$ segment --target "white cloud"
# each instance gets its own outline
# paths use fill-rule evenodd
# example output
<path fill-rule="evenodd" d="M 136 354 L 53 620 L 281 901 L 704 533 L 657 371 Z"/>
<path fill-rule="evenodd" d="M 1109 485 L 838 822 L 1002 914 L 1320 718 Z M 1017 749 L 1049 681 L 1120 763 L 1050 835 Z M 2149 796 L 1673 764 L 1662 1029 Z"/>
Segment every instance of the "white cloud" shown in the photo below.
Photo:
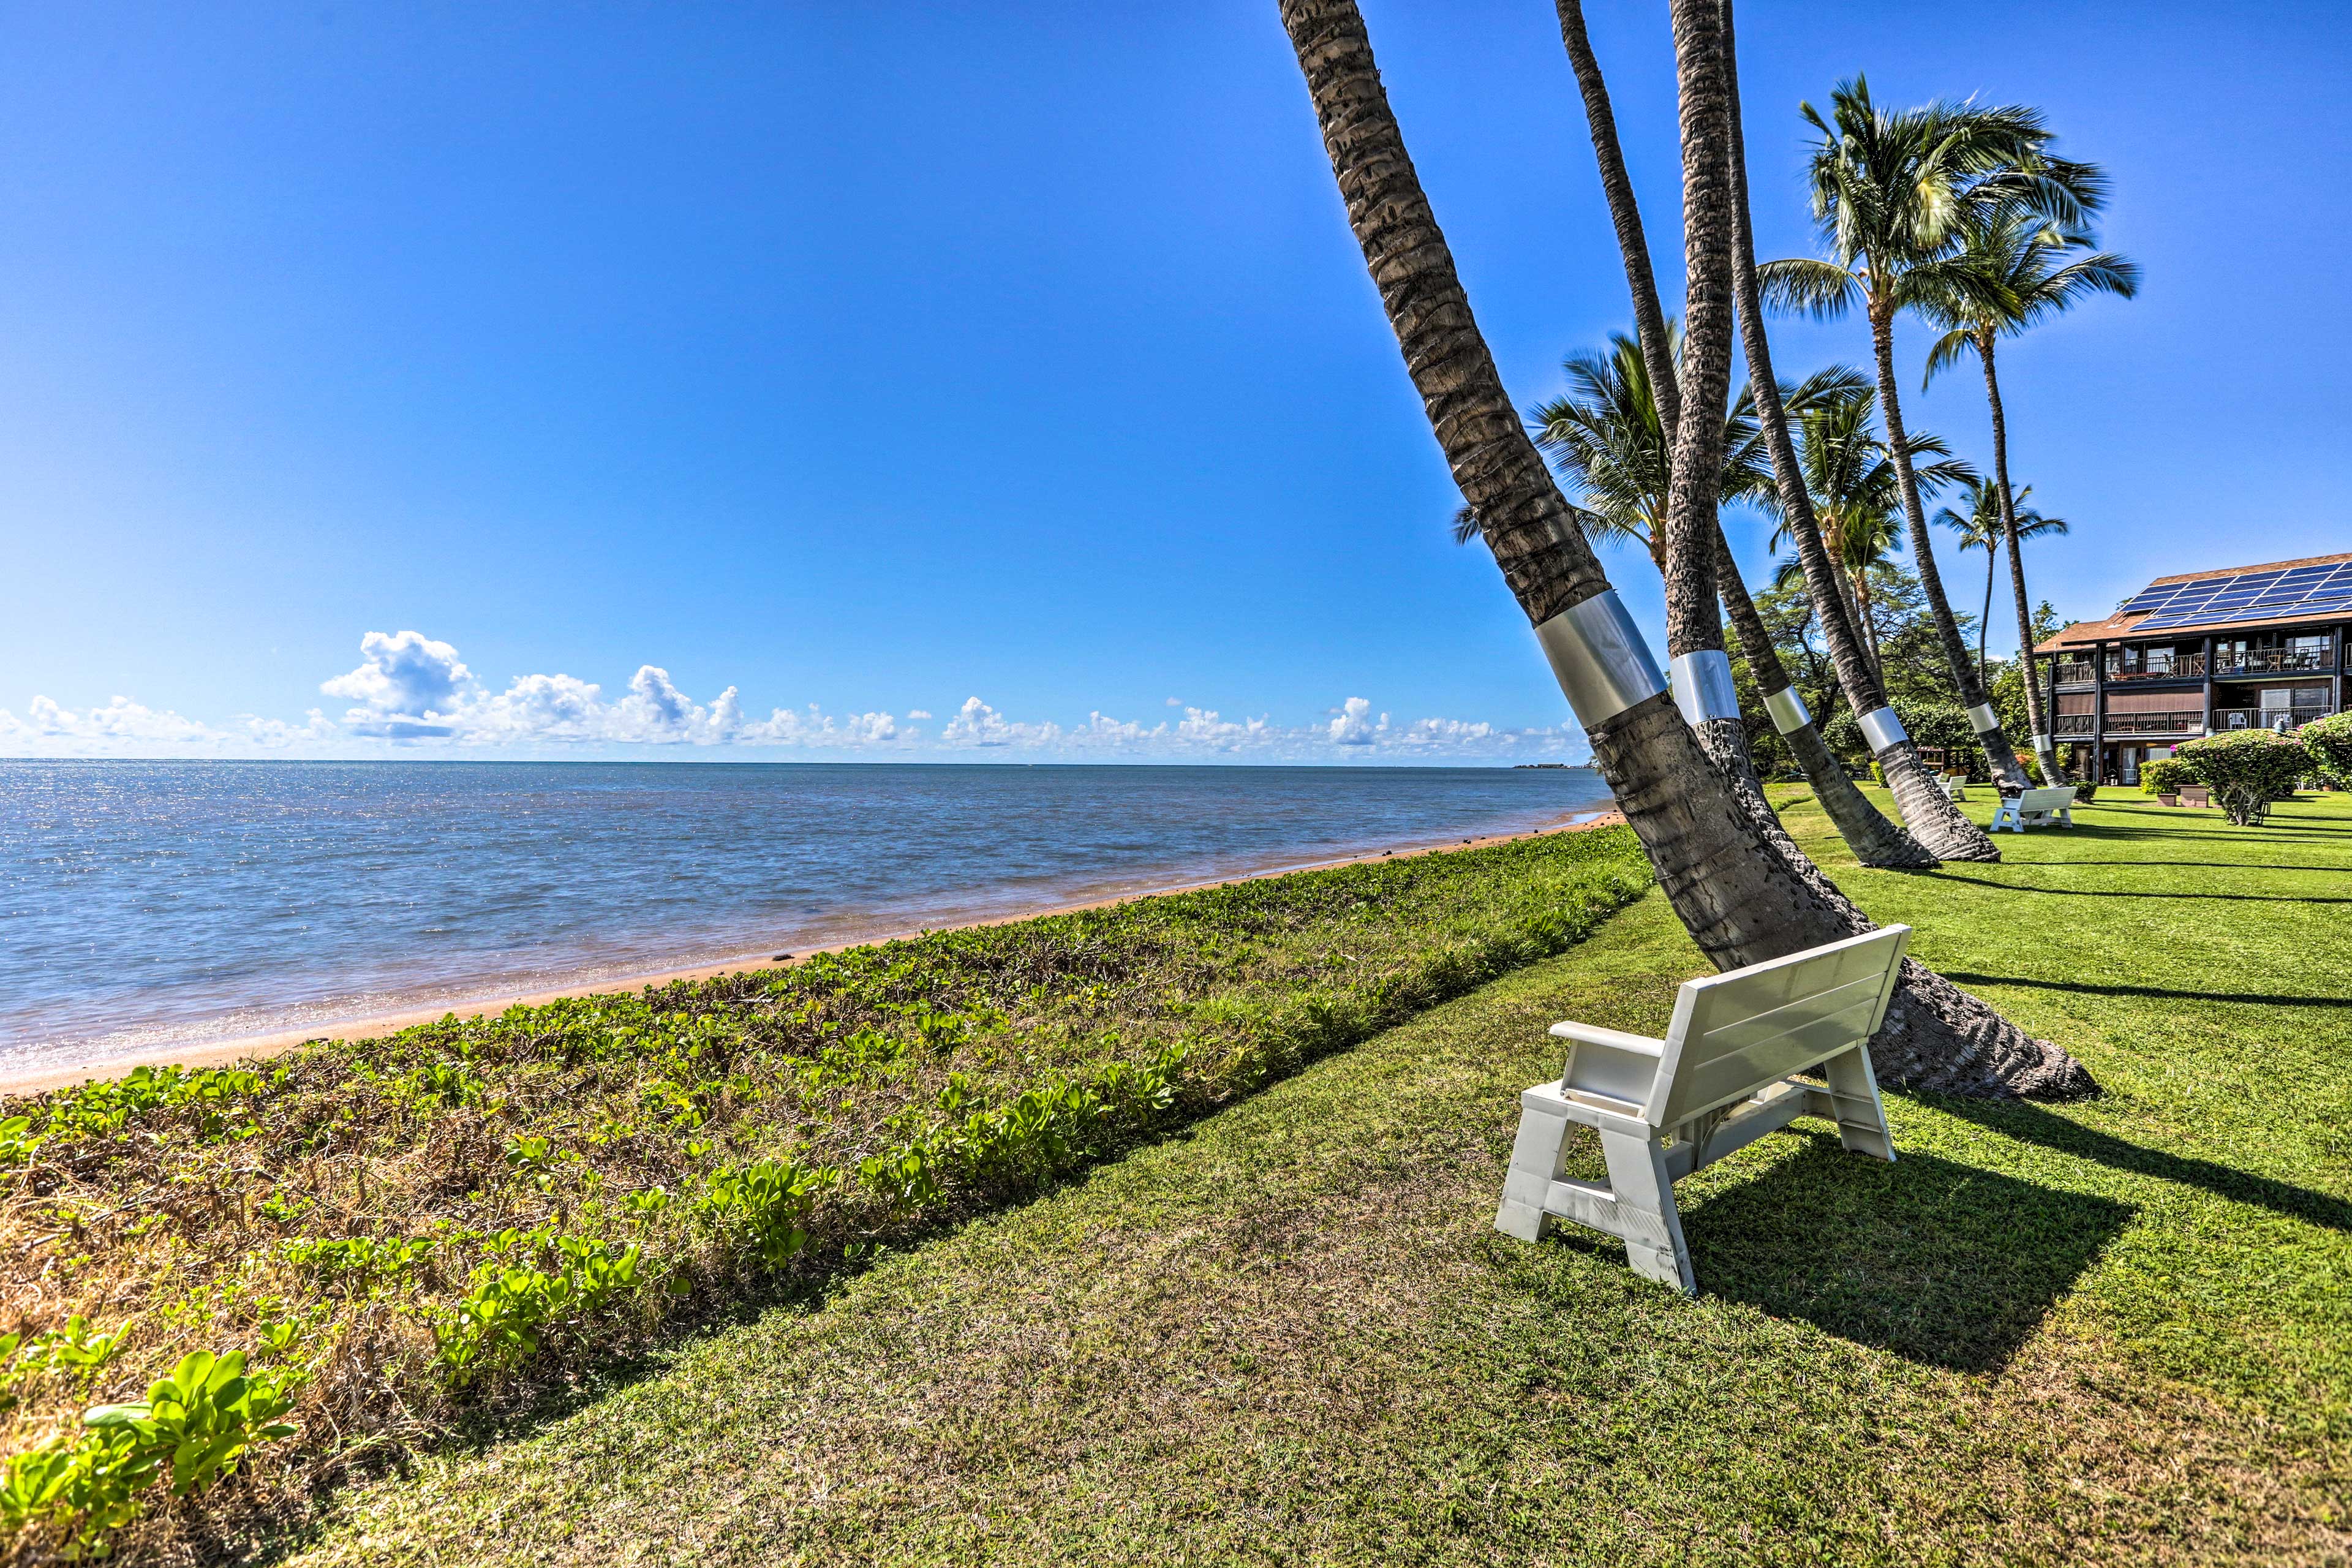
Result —
<path fill-rule="evenodd" d="M 780 708 L 773 710 L 769 719 L 743 725 L 734 737 L 738 743 L 826 749 L 841 747 L 864 748 L 883 745 L 913 733 L 902 731 L 890 713 L 879 711 L 837 717 L 823 714 L 815 704 L 810 704 L 804 713 Z M 915 710 L 908 718 L 929 718 L 929 714 Z"/>
<path fill-rule="evenodd" d="M 114 696 L 108 705 L 74 712 L 44 695 L 31 698 L 25 719 L 20 720 L 9 710 L 0 709 L 0 740 L 15 747 L 52 742 L 66 750 L 98 752 L 117 752 L 144 744 L 183 745 L 193 742 L 215 743 L 227 737 L 210 726 L 171 710 L 154 710 L 121 695 Z"/>
<path fill-rule="evenodd" d="M 1351 697 L 1347 699 L 1328 727 L 1329 738 L 1333 743 L 1345 746 L 1370 746 L 1388 729 L 1388 715 L 1381 712 L 1376 724 L 1370 718 L 1370 704 L 1366 699 Z"/>
<path fill-rule="evenodd" d="M 950 746 L 1005 747 L 1010 746 L 1033 747 L 1052 745 L 1064 739 L 1061 728 L 1050 721 L 1035 723 L 1009 721 L 976 696 L 969 698 L 941 731 L 940 741 Z"/>
<path fill-rule="evenodd" d="M 43 695 L 32 698 L 22 717 L 0 708 L 0 753 L 58 755 L 381 754 L 387 742 L 402 751 L 735 747 L 908 756 L 985 752 L 1075 758 L 1287 762 L 1398 760 L 1457 761 L 1581 757 L 1580 735 L 1568 726 L 1506 731 L 1487 722 L 1430 716 L 1399 723 L 1363 697 L 1349 697 L 1320 721 L 1286 727 L 1264 715 L 1234 719 L 1169 698 L 1174 714 L 1147 722 L 1095 711 L 1075 725 L 1011 716 L 971 695 L 934 734 L 919 726 L 932 712 L 911 708 L 902 721 L 884 710 L 828 714 L 815 704 L 750 717 L 734 685 L 700 703 L 660 665 L 640 665 L 621 696 L 608 700 L 599 683 L 560 672 L 515 675 L 501 690 L 487 688 L 450 644 L 408 630 L 363 636 L 359 667 L 320 683 L 320 691 L 349 705 L 338 717 L 315 707 L 298 721 L 240 713 L 223 729 L 116 696 L 109 705 L 73 711 Z"/>
<path fill-rule="evenodd" d="M 445 717 L 478 695 L 478 684 L 452 645 L 431 639 L 411 629 L 393 634 L 368 632 L 362 639 L 362 663 L 355 669 L 320 683 L 325 694 L 355 702 L 344 720 L 354 732 L 405 739 L 448 735 L 456 731 Z"/>

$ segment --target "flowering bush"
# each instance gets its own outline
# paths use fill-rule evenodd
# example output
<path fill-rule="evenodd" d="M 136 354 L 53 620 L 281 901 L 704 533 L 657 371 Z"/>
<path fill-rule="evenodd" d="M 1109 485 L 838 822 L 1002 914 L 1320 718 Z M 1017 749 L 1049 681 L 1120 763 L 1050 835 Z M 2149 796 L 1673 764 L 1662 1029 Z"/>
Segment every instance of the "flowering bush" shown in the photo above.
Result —
<path fill-rule="evenodd" d="M 2267 730 L 2246 730 L 2228 732 L 2183 744 L 2176 753 L 2190 777 L 2210 786 L 2214 801 L 2231 823 L 2243 826 L 2261 822 L 2271 801 L 2289 796 L 2311 764 L 2310 754 L 2300 739 Z"/>

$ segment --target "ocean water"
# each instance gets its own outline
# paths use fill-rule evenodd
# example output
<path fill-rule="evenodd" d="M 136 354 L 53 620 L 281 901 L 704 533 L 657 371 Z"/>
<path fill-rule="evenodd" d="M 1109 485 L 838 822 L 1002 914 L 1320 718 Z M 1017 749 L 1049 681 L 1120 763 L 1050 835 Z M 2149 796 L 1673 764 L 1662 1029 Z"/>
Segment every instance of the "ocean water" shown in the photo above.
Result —
<path fill-rule="evenodd" d="M 0 1079 L 354 1021 L 398 1011 L 612 981 L 1375 851 L 1553 825 L 1609 808 L 1607 787 L 1589 770 L 840 764 L 0 762 Z"/>

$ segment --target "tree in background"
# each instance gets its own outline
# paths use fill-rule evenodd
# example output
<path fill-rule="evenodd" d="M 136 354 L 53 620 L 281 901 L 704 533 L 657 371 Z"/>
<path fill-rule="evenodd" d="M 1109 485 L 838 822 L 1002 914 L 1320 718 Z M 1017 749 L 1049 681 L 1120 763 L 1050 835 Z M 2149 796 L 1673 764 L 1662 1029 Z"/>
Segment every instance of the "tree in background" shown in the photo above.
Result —
<path fill-rule="evenodd" d="M 1840 589 L 1837 569 L 1827 555 L 1804 484 L 1786 409 L 1779 398 L 1755 257 L 1738 82 L 1733 0 L 1719 0 L 1726 115 L 1723 155 L 1730 174 L 1733 303 L 1752 384 L 1758 388 L 1758 411 L 1785 517 L 1844 697 L 1867 727 L 1874 748 L 1873 755 L 1913 839 L 1926 853 L 1940 858 L 1995 862 L 2001 858 L 1988 833 L 1966 817 L 1929 775 L 1917 748 L 1887 704 Z M 1565 36 L 1576 0 L 1558 0 Z"/>
<path fill-rule="evenodd" d="M 1939 508 L 1934 521 L 1958 534 L 1960 551 L 1983 550 L 1988 557 L 1986 585 L 1978 639 L 1978 665 L 1980 681 L 1990 689 L 1991 682 L 1986 666 L 1991 597 L 1998 563 L 2004 541 L 2009 544 L 2013 563 L 2012 576 L 2021 592 L 2019 626 L 2021 639 L 2030 635 L 2032 627 L 2023 609 L 2021 573 L 2014 567 L 2015 546 L 2019 541 L 2045 534 L 2066 534 L 2071 527 L 2064 519 L 2048 517 L 2021 504 L 2032 492 L 2030 485 L 2004 500 L 1999 487 L 2006 481 L 1987 482 L 1979 477 L 1961 481 L 1969 502 L 1965 509 Z M 2049 738 L 2040 721 L 2039 700 L 2029 682 L 2025 689 L 2035 727 L 2030 731 L 2046 742 Z M 2019 658 L 2030 661 L 2032 642 L 2023 642 Z M 2045 784 L 2053 775 L 2053 763 L 2044 766 Z"/>
<path fill-rule="evenodd" d="M 1922 388 L 1972 350 L 1981 363 L 1990 419 L 1997 501 L 2021 500 L 2025 492 L 2011 490 L 2008 467 L 2006 417 L 1996 369 L 1996 342 L 2064 312 L 2093 293 L 2134 297 L 2140 279 L 2137 265 L 2114 253 L 2074 255 L 2092 244 L 2088 231 L 2054 225 L 2026 213 L 1972 210 L 1964 218 L 1958 251 L 1921 279 L 1920 312 L 1948 329 L 1929 352 Z M 2020 542 L 2032 531 L 2022 526 L 2023 514 L 2005 503 L 2000 519 L 2010 553 L 2013 594 L 2024 659 L 2031 659 L 2027 594 Z M 2038 688 L 2029 679 L 2024 688 L 2036 759 L 2046 785 L 2060 783 L 2053 729 Z"/>
<path fill-rule="evenodd" d="M 1729 655 L 1735 639 L 1753 649 L 1745 658 L 1754 696 L 1771 712 L 1774 733 L 1815 787 L 1816 800 L 1849 847 L 1865 866 L 1925 868 L 1937 863 L 1934 852 L 1870 804 L 1838 765 L 1810 711 L 1797 706 L 1720 524 L 1721 499 L 1679 484 L 1703 432 L 1687 427 L 1685 408 L 1721 409 L 1724 391 L 1713 353 L 1697 360 L 1678 351 L 1659 298 L 1640 211 L 1623 161 L 1607 88 L 1587 37 L 1579 0 L 1556 0 L 1562 38 L 1581 96 L 1597 167 L 1616 232 L 1636 330 L 1635 339 L 1669 504 L 1654 514 L 1670 522 L 1705 502 L 1708 523 L 1678 556 L 1672 548 L 1653 549 L 1667 587 L 1670 655 Z M 1746 195 L 1738 145 L 1738 100 L 1730 10 L 1694 0 L 1674 11 L 1683 138 L 1686 152 L 1685 183 L 1686 299 L 1727 374 L 1742 256 L 1751 258 L 1745 240 Z M 1755 773 L 1751 709 L 1698 720 L 1695 727 L 1762 831 L 1798 873 L 1818 875 L 1770 812 Z M 1738 439 L 1727 416 L 1726 446 L 1705 461 L 1721 464 L 1727 489 L 1742 485 L 1754 455 Z M 1778 387 L 1770 384 L 1769 358 L 1751 342 L 1749 362 L 1767 381 L 1759 401 L 1778 416 Z M 1737 636 L 1727 640 L 1704 591 L 1709 572 Z M 1666 531 L 1654 521 L 1648 531 L 1654 543 Z"/>
<path fill-rule="evenodd" d="M 1939 101 L 1911 110 L 1883 110 L 1874 104 L 1863 77 L 1835 88 L 1827 118 L 1808 102 L 1801 110 L 1816 132 L 1809 171 L 1813 215 L 1831 259 L 1777 260 L 1760 270 L 1766 299 L 1831 320 L 1859 304 L 1871 330 L 1880 400 L 1915 561 L 1963 703 L 1986 724 L 1980 739 L 1993 777 L 2006 788 L 2023 789 L 2028 783 L 1998 717 L 1992 714 L 1944 594 L 1912 461 L 1895 372 L 1893 330 L 1896 316 L 1946 284 L 1937 268 L 1959 245 L 1967 215 L 2021 213 L 2075 224 L 2104 198 L 2096 171 L 2048 155 L 2051 135 L 2037 110 L 2017 106 L 1984 107 Z"/>
<path fill-rule="evenodd" d="M 1638 694 L 1654 678 L 1601 567 L 1505 390 L 1402 140 L 1354 0 L 1280 0 L 1279 13 L 1303 76 L 1349 221 L 1438 444 L 1497 564 L 1581 710 L 1594 758 L 1659 874 L 1662 890 L 1709 960 L 1726 969 L 1788 953 L 1869 929 L 1869 921 L 1822 879 L 1802 875 L 1759 829 L 1663 689 Z M 2072 1095 L 2096 1090 L 2083 1066 L 2049 1042 L 2035 1040 L 1950 983 L 1908 962 L 1873 1052 L 1894 1080 L 1975 1093 Z M 1678 58 L 1691 0 L 1675 0 Z"/>
<path fill-rule="evenodd" d="M 1885 684 L 1887 670 L 1870 605 L 1874 569 L 1899 549 L 1897 516 L 1902 501 L 1900 473 L 1893 450 L 1872 426 L 1876 394 L 1854 373 L 1841 366 L 1822 374 L 1832 384 L 1795 419 L 1801 473 L 1825 549 L 1839 571 L 1849 610 L 1862 628 L 1878 679 Z M 1914 483 L 1929 494 L 1976 479 L 1975 471 L 1937 437 L 1922 433 L 1910 438 L 1910 454 L 1933 456 L 1937 461 L 1913 467 Z M 1771 536 L 1774 549 L 1793 536 L 1784 522 Z"/>

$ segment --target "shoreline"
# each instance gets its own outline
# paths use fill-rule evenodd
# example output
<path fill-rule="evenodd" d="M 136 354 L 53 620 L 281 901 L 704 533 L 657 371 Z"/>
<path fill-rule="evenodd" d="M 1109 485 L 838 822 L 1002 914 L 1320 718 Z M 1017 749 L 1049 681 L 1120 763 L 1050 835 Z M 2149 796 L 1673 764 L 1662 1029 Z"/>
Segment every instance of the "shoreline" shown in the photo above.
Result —
<path fill-rule="evenodd" d="M 748 955 L 713 963 L 609 978 L 519 994 L 491 991 L 438 1005 L 366 1015 L 321 1027 L 285 1030 L 209 1042 L 190 1048 L 142 1051 L 77 1066 L 15 1073 L 0 1066 L 0 1099 L 21 1098 L 123 1076 L 138 1068 L 176 1065 L 187 1068 L 217 1068 L 246 1060 L 261 1060 L 315 1040 L 364 1040 L 454 1015 L 466 1017 L 495 1013 L 513 1005 L 537 1005 L 567 998 L 625 994 L 683 980 L 701 980 L 757 969 L 790 967 L 812 956 L 917 936 L 927 931 L 985 928 L 1298 872 L 1493 846 L 1560 833 L 1584 831 L 1623 824 L 1622 813 L 1611 806 L 1528 830 L 1443 841 L 1418 841 L 1392 848 L 1320 859 L 1269 865 L 1220 878 L 1156 886 L 1097 898 L 1045 905 L 933 926 L 889 931 L 806 948 L 786 961 L 758 961 Z"/>

